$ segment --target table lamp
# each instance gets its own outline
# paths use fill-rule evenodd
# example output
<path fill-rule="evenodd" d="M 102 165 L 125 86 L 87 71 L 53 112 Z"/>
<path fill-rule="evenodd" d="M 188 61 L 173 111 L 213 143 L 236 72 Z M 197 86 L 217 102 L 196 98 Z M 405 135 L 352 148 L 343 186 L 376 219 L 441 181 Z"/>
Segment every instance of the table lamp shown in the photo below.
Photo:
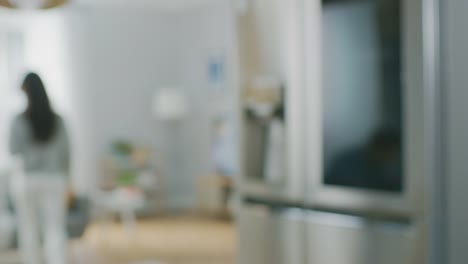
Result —
<path fill-rule="evenodd" d="M 169 207 L 176 206 L 179 194 L 180 179 L 185 172 L 184 166 L 187 166 L 186 155 L 187 145 L 185 141 L 184 126 L 184 120 L 188 114 L 188 101 L 184 93 L 176 88 L 170 87 L 164 87 L 157 90 L 153 96 L 152 109 L 152 113 L 156 120 L 160 122 L 159 133 L 162 139 L 160 148 L 162 149 L 163 153 L 161 164 L 164 168 L 162 170 L 168 179 L 167 184 L 167 200 Z"/>

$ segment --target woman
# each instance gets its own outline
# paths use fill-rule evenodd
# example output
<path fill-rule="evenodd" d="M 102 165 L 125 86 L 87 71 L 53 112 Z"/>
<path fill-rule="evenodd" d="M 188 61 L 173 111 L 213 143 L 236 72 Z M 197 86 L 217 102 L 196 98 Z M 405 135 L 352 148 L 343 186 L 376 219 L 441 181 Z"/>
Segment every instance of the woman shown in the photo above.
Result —
<path fill-rule="evenodd" d="M 46 263 L 55 264 L 64 264 L 66 260 L 66 237 L 65 233 L 66 213 L 66 194 L 68 182 L 69 158 L 69 148 L 67 132 L 63 121 L 52 109 L 43 83 L 40 77 L 34 73 L 29 73 L 24 80 L 22 87 L 27 99 L 27 107 L 24 113 L 20 114 L 13 122 L 10 145 L 11 153 L 18 161 L 19 165 L 12 178 L 13 193 L 19 224 L 19 242 L 24 263 L 29 264 L 41 263 L 40 230 L 44 238 Z"/>

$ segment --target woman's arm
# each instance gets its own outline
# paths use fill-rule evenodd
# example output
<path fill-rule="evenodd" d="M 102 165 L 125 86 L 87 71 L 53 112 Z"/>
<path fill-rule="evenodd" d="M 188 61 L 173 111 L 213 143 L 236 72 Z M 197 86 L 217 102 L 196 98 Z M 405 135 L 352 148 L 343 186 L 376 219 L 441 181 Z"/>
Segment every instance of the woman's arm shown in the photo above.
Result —
<path fill-rule="evenodd" d="M 61 159 L 60 164 L 62 171 L 66 173 L 68 176 L 70 173 L 70 159 L 71 154 L 69 137 L 67 128 L 63 120 L 61 123 L 60 148 Z"/>
<path fill-rule="evenodd" d="M 10 140 L 9 144 L 10 152 L 13 156 L 20 156 L 23 154 L 24 150 L 24 145 L 26 144 L 25 140 L 25 129 L 24 125 L 21 124 L 21 120 L 18 119 L 20 118 L 16 118 L 13 122 L 11 127 L 10 134 Z"/>

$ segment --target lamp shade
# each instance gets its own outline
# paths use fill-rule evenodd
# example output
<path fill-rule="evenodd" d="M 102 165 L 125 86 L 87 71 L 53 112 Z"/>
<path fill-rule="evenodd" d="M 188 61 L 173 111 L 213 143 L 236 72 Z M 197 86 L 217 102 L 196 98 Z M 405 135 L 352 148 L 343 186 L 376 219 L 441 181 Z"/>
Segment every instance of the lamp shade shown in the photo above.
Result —
<path fill-rule="evenodd" d="M 22 9 L 45 9 L 57 7 L 65 4 L 70 1 L 66 0 L 0 0 L 0 6 L 11 8 Z"/>
<path fill-rule="evenodd" d="M 177 89 L 173 88 L 162 88 L 155 92 L 153 96 L 152 108 L 153 114 L 157 119 L 169 121 L 172 120 L 178 120 L 184 118 L 187 114 L 188 110 L 187 99 L 184 93 Z"/>

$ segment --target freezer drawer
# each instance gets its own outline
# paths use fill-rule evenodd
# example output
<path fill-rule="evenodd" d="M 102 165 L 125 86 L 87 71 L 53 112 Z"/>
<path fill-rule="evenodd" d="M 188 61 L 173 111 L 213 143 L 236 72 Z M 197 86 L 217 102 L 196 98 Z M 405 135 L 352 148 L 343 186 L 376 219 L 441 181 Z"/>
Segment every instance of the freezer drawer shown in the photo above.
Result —
<path fill-rule="evenodd" d="M 307 231 L 307 244 L 308 264 L 396 264 L 422 264 L 422 255 L 421 248 L 422 241 L 420 229 L 417 225 L 411 224 L 370 221 L 363 218 L 351 216 L 326 213 L 306 213 Z"/>
<path fill-rule="evenodd" d="M 298 209 L 275 209 L 265 206 L 250 205 L 242 208 L 239 217 L 240 240 L 239 249 L 239 264 L 306 264 L 305 241 L 306 238 L 303 211 Z"/>
<path fill-rule="evenodd" d="M 239 248 L 238 256 L 239 264 L 265 264 L 273 263 L 273 257 L 271 254 L 273 246 L 274 234 L 274 229 L 273 220 L 267 207 L 259 206 L 250 206 L 248 207 L 242 207 L 239 212 L 238 217 L 239 241 L 238 249 Z"/>

